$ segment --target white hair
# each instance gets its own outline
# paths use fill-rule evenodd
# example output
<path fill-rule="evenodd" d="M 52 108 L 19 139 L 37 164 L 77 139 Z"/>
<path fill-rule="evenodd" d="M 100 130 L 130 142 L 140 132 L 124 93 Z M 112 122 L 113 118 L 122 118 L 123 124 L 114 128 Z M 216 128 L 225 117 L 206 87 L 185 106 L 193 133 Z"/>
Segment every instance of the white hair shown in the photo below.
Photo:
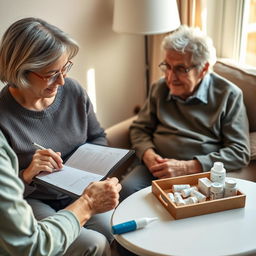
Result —
<path fill-rule="evenodd" d="M 162 42 L 162 48 L 167 51 L 170 50 L 174 50 L 181 53 L 190 52 L 192 55 L 191 60 L 194 65 L 198 65 L 198 68 L 203 68 L 206 63 L 209 63 L 210 68 L 215 64 L 216 60 L 216 51 L 211 38 L 202 32 L 199 28 L 189 27 L 185 25 L 181 25 L 177 30 L 170 34 L 165 37 Z"/>

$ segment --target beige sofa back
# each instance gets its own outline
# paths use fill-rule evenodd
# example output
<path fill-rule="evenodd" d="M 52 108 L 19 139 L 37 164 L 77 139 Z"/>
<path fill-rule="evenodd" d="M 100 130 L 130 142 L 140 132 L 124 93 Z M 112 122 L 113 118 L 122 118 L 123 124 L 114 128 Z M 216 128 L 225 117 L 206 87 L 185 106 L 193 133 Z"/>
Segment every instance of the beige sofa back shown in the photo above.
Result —
<path fill-rule="evenodd" d="M 219 60 L 214 66 L 214 71 L 218 74 L 232 82 L 242 89 L 244 96 L 244 100 L 247 111 L 247 116 L 248 114 L 250 132 L 255 132 L 256 130 L 256 116 L 255 112 L 256 106 L 255 108 L 256 100 L 256 71 L 250 71 L 246 69 L 242 69 L 241 67 L 234 64 L 225 60 Z"/>

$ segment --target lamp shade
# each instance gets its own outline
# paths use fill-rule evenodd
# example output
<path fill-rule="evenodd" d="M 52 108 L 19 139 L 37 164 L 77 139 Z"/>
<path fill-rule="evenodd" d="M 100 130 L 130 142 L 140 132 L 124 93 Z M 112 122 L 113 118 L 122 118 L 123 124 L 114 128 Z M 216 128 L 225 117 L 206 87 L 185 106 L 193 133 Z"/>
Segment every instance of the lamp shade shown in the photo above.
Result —
<path fill-rule="evenodd" d="M 155 34 L 159 34 L 172 31 L 176 29 L 180 26 L 180 20 L 176 0 L 115 0 L 114 8 L 113 29 L 115 32 L 137 34 L 142 34 L 146 35 Z"/>

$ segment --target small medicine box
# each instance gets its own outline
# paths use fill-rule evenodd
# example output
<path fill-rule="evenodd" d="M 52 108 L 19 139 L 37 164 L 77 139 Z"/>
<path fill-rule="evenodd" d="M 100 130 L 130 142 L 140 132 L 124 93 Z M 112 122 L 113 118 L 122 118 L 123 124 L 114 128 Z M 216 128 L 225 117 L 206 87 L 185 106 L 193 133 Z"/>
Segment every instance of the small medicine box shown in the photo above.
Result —
<path fill-rule="evenodd" d="M 156 180 L 152 181 L 152 192 L 161 203 L 169 212 L 175 219 L 180 219 L 206 214 L 218 212 L 232 209 L 241 208 L 245 206 L 246 195 L 241 192 L 238 187 L 237 195 L 229 197 L 213 200 L 208 199 L 204 202 L 194 204 L 178 206 L 173 202 L 168 197 L 167 193 L 173 192 L 172 189 L 172 185 L 177 184 L 189 184 L 192 186 L 198 186 L 198 179 L 201 178 L 206 177 L 210 179 L 210 172 L 206 172 L 204 173 L 196 174 L 164 179 Z"/>

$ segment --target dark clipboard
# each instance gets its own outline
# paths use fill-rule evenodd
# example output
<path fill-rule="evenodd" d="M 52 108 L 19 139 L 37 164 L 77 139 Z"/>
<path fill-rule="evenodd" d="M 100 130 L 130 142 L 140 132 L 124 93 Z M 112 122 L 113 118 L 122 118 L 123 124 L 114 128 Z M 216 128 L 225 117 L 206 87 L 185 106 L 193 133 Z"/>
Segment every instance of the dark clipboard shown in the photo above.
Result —
<path fill-rule="evenodd" d="M 135 157 L 135 152 L 134 150 L 111 147 L 102 145 L 98 145 L 94 144 L 94 145 L 108 148 L 120 149 L 121 150 L 126 150 L 127 152 L 122 158 L 117 161 L 100 180 L 106 180 L 105 179 L 108 177 L 116 177 L 120 179 L 127 169 L 131 164 Z M 81 195 L 74 193 L 71 191 L 62 187 L 57 186 L 53 184 L 43 180 L 35 176 L 34 180 L 33 180 L 35 184 L 40 184 L 46 187 L 47 187 L 51 188 L 68 195 L 72 198 L 76 199 Z M 89 185 L 85 185 L 84 190 L 87 186 Z M 95 181 L 99 181 L 99 180 L 95 180 Z M 75 153 L 75 152 L 76 151 L 72 152 Z"/>

